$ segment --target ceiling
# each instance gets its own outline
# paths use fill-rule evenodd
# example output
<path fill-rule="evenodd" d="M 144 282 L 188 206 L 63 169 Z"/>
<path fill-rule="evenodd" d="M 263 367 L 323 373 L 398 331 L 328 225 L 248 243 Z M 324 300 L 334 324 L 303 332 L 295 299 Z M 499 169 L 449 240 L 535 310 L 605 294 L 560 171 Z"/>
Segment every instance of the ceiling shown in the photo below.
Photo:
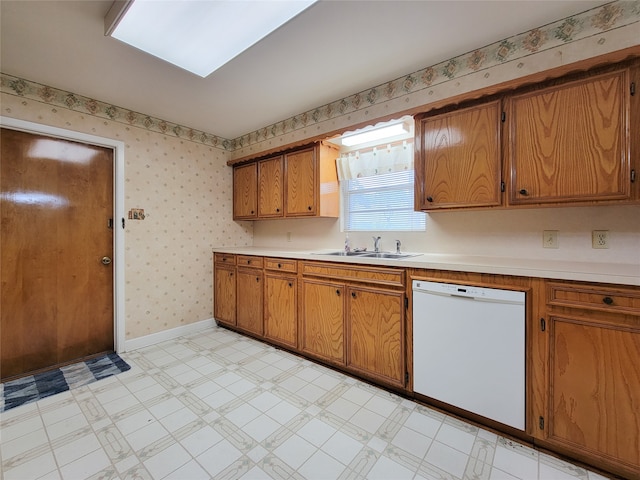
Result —
<path fill-rule="evenodd" d="M 112 4 L 112 0 L 0 0 L 1 40 L 0 72 L 75 93 L 229 139 L 235 138 L 322 105 L 370 88 L 483 46 L 606 3 L 601 1 L 470 1 L 330 0 L 320 1 L 206 78 L 201 78 L 104 35 L 104 17 Z"/>

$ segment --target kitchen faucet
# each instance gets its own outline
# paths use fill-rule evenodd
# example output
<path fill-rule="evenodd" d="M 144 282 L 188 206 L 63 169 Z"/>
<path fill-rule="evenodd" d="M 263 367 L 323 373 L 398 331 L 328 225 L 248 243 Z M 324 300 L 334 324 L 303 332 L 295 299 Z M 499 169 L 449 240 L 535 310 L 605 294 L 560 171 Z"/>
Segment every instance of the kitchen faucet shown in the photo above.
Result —
<path fill-rule="evenodd" d="M 396 254 L 401 254 L 401 242 L 400 240 L 396 240 Z"/>
<path fill-rule="evenodd" d="M 380 252 L 379 244 L 381 237 L 379 236 L 373 236 L 374 244 L 374 252 L 376 253 Z"/>

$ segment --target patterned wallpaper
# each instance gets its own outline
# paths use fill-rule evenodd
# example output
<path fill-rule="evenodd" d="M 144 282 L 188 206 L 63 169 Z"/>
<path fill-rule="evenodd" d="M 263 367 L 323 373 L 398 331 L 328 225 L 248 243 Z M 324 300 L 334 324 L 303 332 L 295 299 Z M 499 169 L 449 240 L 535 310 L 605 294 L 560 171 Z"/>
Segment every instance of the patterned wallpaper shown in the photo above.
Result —
<path fill-rule="evenodd" d="M 198 321 L 212 318 L 212 247 L 219 245 L 252 245 L 252 224 L 232 222 L 232 171 L 226 164 L 228 153 L 212 146 L 153 131 L 144 127 L 124 124 L 104 117 L 49 104 L 44 101 L 1 93 L 1 115 L 119 140 L 125 142 L 125 211 L 135 208 L 144 208 L 145 220 L 127 220 L 125 238 L 125 335 L 127 340 Z"/>

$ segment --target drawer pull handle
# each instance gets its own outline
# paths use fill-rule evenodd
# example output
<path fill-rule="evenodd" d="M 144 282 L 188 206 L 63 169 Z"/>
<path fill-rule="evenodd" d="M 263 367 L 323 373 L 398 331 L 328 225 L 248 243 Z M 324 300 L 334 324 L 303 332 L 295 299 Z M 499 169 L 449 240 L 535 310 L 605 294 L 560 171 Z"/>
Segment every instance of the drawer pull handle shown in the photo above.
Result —
<path fill-rule="evenodd" d="M 251 264 L 251 260 L 248 260 L 247 263 L 249 266 Z"/>
<path fill-rule="evenodd" d="M 282 268 L 282 266 L 279 262 L 277 265 L 278 268 Z"/>
<path fill-rule="evenodd" d="M 607 305 L 611 305 L 615 302 L 614 301 L 611 297 L 608 296 L 603 298 L 603 303 L 605 303 Z"/>

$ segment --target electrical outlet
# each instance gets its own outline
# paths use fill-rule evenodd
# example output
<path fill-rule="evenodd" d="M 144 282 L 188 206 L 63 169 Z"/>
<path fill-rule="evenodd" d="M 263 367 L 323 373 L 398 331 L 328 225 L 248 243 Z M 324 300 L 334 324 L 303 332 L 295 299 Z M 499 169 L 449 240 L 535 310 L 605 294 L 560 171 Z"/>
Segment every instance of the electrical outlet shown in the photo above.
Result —
<path fill-rule="evenodd" d="M 559 247 L 558 240 L 558 230 L 544 230 L 543 233 L 543 248 L 552 248 L 556 249 Z"/>
<path fill-rule="evenodd" d="M 597 249 L 609 249 L 609 230 L 593 230 L 592 233 L 592 248 Z"/>

